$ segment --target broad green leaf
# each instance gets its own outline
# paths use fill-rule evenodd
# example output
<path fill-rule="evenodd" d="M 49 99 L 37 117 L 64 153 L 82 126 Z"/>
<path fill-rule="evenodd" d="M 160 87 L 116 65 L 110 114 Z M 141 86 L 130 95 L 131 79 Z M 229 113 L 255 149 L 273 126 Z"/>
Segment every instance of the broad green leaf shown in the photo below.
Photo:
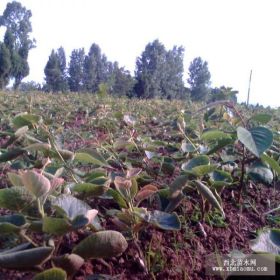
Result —
<path fill-rule="evenodd" d="M 38 233 L 42 233 L 43 231 L 43 224 L 42 220 L 38 220 L 40 221 L 34 221 L 30 222 L 30 226 L 27 228 L 30 230 Z"/>
<path fill-rule="evenodd" d="M 30 205 L 33 202 L 34 198 L 33 196 L 28 190 L 23 187 L 12 187 L 10 188 L 0 189 L 0 208 L 3 208 L 18 212 Z"/>
<path fill-rule="evenodd" d="M 220 130 L 209 130 L 205 132 L 204 131 L 202 135 L 201 136 L 201 140 L 208 141 L 215 141 L 223 139 L 227 139 L 232 138 L 229 135 Z"/>
<path fill-rule="evenodd" d="M 121 195 L 126 199 L 131 199 L 130 194 L 130 190 L 132 186 L 132 180 L 130 179 L 125 178 L 120 176 L 116 176 L 114 180 L 114 183 L 116 188 Z"/>
<path fill-rule="evenodd" d="M 203 176 L 214 171 L 217 168 L 216 165 L 199 165 L 201 166 L 197 166 L 193 168 L 192 168 L 191 172 L 195 175 L 198 176 Z"/>
<path fill-rule="evenodd" d="M 72 229 L 71 226 L 70 222 L 65 218 L 59 218 L 49 217 L 45 216 L 43 220 L 43 232 L 56 235 L 63 235 L 70 231 Z"/>
<path fill-rule="evenodd" d="M 19 233 L 21 229 L 17 226 L 13 224 L 6 222 L 0 222 L 0 230 L 1 234 L 13 234 L 11 233 L 17 234 Z"/>
<path fill-rule="evenodd" d="M 185 187 L 189 179 L 189 176 L 187 175 L 182 175 L 177 177 L 176 177 L 174 181 L 170 186 L 170 192 L 173 193 L 179 190 L 182 190 L 183 187 Z"/>
<path fill-rule="evenodd" d="M 30 242 L 26 242 L 16 246 L 9 249 L 3 250 L 1 250 L 0 255 L 3 253 L 3 254 L 7 254 L 16 252 L 20 252 L 20 251 L 29 249 L 33 248 L 33 246 Z"/>
<path fill-rule="evenodd" d="M 73 249 L 73 253 L 78 255 L 85 259 L 85 260 L 95 258 L 109 258 L 121 255 L 128 247 L 127 241 L 121 233 L 116 231 L 109 230 L 107 231 L 103 231 L 92 234 L 83 240 Z"/>
<path fill-rule="evenodd" d="M 20 156 L 26 153 L 27 152 L 23 149 L 19 148 L 13 148 L 13 149 L 1 154 L 0 155 L 0 163 L 9 161 L 15 159 Z"/>
<path fill-rule="evenodd" d="M 247 173 L 251 179 L 252 179 L 257 182 L 261 182 L 265 184 L 271 184 L 273 180 L 273 174 L 271 170 L 264 164 L 261 162 L 257 162 L 248 168 Z"/>
<path fill-rule="evenodd" d="M 178 192 L 169 197 L 169 202 L 164 210 L 166 212 L 171 212 L 175 210 L 181 203 L 182 201 L 186 196 L 180 191 L 181 192 Z"/>
<path fill-rule="evenodd" d="M 267 149 L 269 149 L 272 144 L 273 140 L 273 136 L 272 132 L 268 129 L 264 127 L 257 127 L 253 128 L 250 130 L 248 130 L 242 127 L 238 127 L 237 129 L 237 133 L 238 139 L 241 143 L 243 143 L 246 148 L 253 153 L 256 157 L 260 157 Z"/>
<path fill-rule="evenodd" d="M 17 269 L 26 269 L 34 267 L 42 264 L 47 261 L 50 257 L 53 251 L 53 247 L 39 247 L 31 249 L 30 249 L 9 253 L 5 253 L 5 251 L 0 253 L 0 267 L 2 268 Z"/>
<path fill-rule="evenodd" d="M 202 165 L 208 165 L 210 162 L 209 157 L 205 155 L 200 155 L 196 157 L 191 159 L 191 160 L 187 162 L 182 164 L 182 169 L 188 171 L 190 171 L 195 167 Z"/>
<path fill-rule="evenodd" d="M 35 171 L 29 170 L 31 171 L 26 171 L 21 173 L 21 178 L 24 185 L 32 194 L 38 198 L 46 194 L 50 191 L 51 187 L 51 183 L 50 182 L 46 177 L 39 173 Z"/>
<path fill-rule="evenodd" d="M 104 161 L 99 158 L 95 157 L 91 154 L 82 152 L 79 152 L 75 154 L 75 160 L 79 161 L 80 162 L 92 164 L 100 166 L 107 166 L 107 163 L 104 159 Z"/>
<path fill-rule="evenodd" d="M 25 224 L 26 222 L 26 220 L 24 216 L 19 214 L 14 214 L 12 215 L 8 215 L 0 216 L 0 223 L 10 223 L 16 226 L 21 226 Z"/>
<path fill-rule="evenodd" d="M 141 216 L 146 222 L 151 224 L 161 229 L 166 230 L 180 230 L 181 228 L 181 224 L 179 218 L 176 213 L 172 213 L 172 214 L 156 210 L 154 211 L 148 211 L 145 215 L 141 215 Z"/>
<path fill-rule="evenodd" d="M 20 128 L 24 126 L 29 126 L 27 127 L 31 128 L 35 125 L 40 123 L 39 122 L 43 119 L 40 116 L 31 114 L 24 113 L 20 113 L 22 114 L 18 114 L 13 120 L 13 123 L 16 128 Z"/>
<path fill-rule="evenodd" d="M 182 142 L 181 146 L 181 150 L 185 153 L 190 153 L 196 151 L 196 149 L 192 144 L 188 143 L 187 144 L 184 140 L 184 142 Z"/>
<path fill-rule="evenodd" d="M 50 268 L 52 269 L 48 269 L 42 272 L 37 274 L 32 280 L 67 280 L 67 275 L 65 271 L 59 268 Z"/>
<path fill-rule="evenodd" d="M 78 199 L 70 195 L 63 194 L 63 195 L 58 196 L 57 198 L 52 201 L 52 205 L 56 207 L 56 209 L 61 210 L 58 212 L 62 211 L 68 218 L 72 220 L 77 216 L 82 215 L 86 217 L 87 217 L 88 213 L 88 212 L 92 210 L 90 206 L 81 200 Z"/>
<path fill-rule="evenodd" d="M 227 172 L 222 170 L 214 170 L 210 175 L 212 181 L 212 185 L 215 187 L 218 187 L 227 185 L 232 183 L 233 181 L 233 180 L 230 173 Z"/>
<path fill-rule="evenodd" d="M 263 155 L 262 153 L 261 160 L 264 162 L 268 164 L 271 168 L 272 169 L 279 175 L 280 175 L 280 167 L 277 161 L 272 158 L 264 153 Z"/>
<path fill-rule="evenodd" d="M 81 257 L 75 254 L 67 254 L 65 255 L 52 258 L 52 262 L 54 263 L 56 267 L 59 267 L 66 271 L 68 276 L 69 277 L 73 276 L 81 267 L 84 263 L 84 259 Z"/>
<path fill-rule="evenodd" d="M 101 185 L 97 185 L 90 183 L 77 183 L 79 184 L 75 184 L 71 189 L 72 191 L 84 194 L 86 197 L 93 196 L 100 196 L 104 194 L 108 189 L 108 187 L 106 186 Z"/>
<path fill-rule="evenodd" d="M 131 178 L 132 185 L 130 189 L 130 195 L 131 199 L 135 199 L 134 198 L 138 192 L 138 185 L 137 181 L 135 177 Z"/>
<path fill-rule="evenodd" d="M 272 228 L 270 229 L 265 229 L 259 232 L 257 238 L 252 242 L 251 247 L 252 250 L 259 253 L 267 253 L 272 254 L 276 256 L 276 260 L 280 263 L 280 229 Z"/>
<path fill-rule="evenodd" d="M 28 130 L 28 126 L 24 126 L 16 130 L 14 135 L 15 135 L 16 138 L 20 138 L 20 137 L 24 136 L 29 129 Z"/>
<path fill-rule="evenodd" d="M 19 175 L 15 173 L 10 172 L 7 174 L 9 179 L 13 186 L 23 186 L 23 182 L 22 181 L 21 176 L 19 176 Z"/>
<path fill-rule="evenodd" d="M 66 161 L 70 160 L 68 161 L 72 161 L 74 159 L 75 155 L 72 151 L 67 150 L 63 149 L 59 149 L 57 154 L 59 153 L 64 160 Z M 60 159 L 59 155 L 58 156 Z"/>
<path fill-rule="evenodd" d="M 217 199 L 210 189 L 204 184 L 200 181 L 198 180 L 194 182 L 196 182 L 196 186 L 201 194 L 213 207 L 217 209 L 222 213 L 223 217 L 225 217 L 225 215 L 222 207 Z"/>
<path fill-rule="evenodd" d="M 33 144 L 32 144 L 26 147 L 25 150 L 30 151 L 32 152 L 37 151 L 45 152 L 51 149 L 51 145 L 47 143 L 35 143 Z"/>
<path fill-rule="evenodd" d="M 162 172 L 171 176 L 174 172 L 175 168 L 175 166 L 172 159 L 168 157 L 164 157 L 164 159 L 161 166 L 161 170 Z"/>
<path fill-rule="evenodd" d="M 113 198 L 118 204 L 120 208 L 126 208 L 128 207 L 126 202 L 121 194 L 116 190 L 110 188 L 107 192 L 107 194 Z"/>
<path fill-rule="evenodd" d="M 267 114 L 263 113 L 259 113 L 261 114 L 257 114 L 251 117 L 251 121 L 252 120 L 256 121 L 262 124 L 266 124 L 267 123 L 272 119 L 272 115 Z"/>
<path fill-rule="evenodd" d="M 57 151 L 53 149 L 51 150 L 49 150 L 45 151 L 46 155 L 51 158 L 55 158 L 56 159 L 61 160 L 61 158 L 65 161 L 72 161 L 74 159 L 75 155 L 73 152 L 65 149 L 58 149 Z"/>
<path fill-rule="evenodd" d="M 226 138 L 222 139 L 218 139 L 218 142 L 217 140 L 213 146 L 212 144 L 209 148 L 211 149 L 208 151 L 207 150 L 207 155 L 210 155 L 229 145 L 234 143 L 234 139 L 230 138 Z"/>

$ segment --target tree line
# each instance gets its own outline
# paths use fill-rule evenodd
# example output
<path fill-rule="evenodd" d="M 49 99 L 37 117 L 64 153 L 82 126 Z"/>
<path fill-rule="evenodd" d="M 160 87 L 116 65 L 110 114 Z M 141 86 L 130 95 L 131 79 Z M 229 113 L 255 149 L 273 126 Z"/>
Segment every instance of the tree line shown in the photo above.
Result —
<path fill-rule="evenodd" d="M 0 26 L 6 29 L 3 40 L 0 44 L 0 89 L 5 88 L 12 79 L 14 89 L 23 91 L 32 90 L 42 90 L 48 92 L 83 92 L 111 94 L 117 96 L 123 96 L 145 98 L 183 99 L 190 98 L 195 101 L 204 100 L 214 100 L 226 97 L 235 98 L 237 92 L 225 87 L 211 89 L 211 77 L 207 61 L 203 61 L 201 57 L 195 57 L 188 67 L 188 81 L 189 87 L 185 86 L 183 77 L 184 73 L 184 48 L 180 46 L 175 46 L 169 50 L 158 40 L 148 43 L 142 53 L 136 60 L 136 66 L 134 75 L 116 62 L 109 61 L 98 45 L 93 42 L 87 54 L 83 48 L 72 50 L 68 66 L 63 46 L 51 52 L 44 68 L 45 82 L 42 86 L 34 82 L 21 82 L 29 74 L 28 55 L 29 51 L 35 47 L 35 40 L 30 38 L 32 28 L 30 20 L 32 13 L 15 0 L 7 5 L 0 19 Z"/>

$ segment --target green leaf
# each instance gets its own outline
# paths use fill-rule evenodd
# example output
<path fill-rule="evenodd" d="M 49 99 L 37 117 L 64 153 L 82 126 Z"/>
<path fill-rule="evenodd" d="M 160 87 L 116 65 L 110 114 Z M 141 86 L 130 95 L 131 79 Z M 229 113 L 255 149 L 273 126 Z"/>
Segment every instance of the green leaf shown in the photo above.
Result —
<path fill-rule="evenodd" d="M 223 217 L 225 217 L 225 215 L 222 207 L 215 196 L 209 188 L 204 184 L 200 181 L 197 180 L 196 183 L 196 185 L 199 191 L 202 195 L 213 207 L 217 209 L 222 213 Z"/>
<path fill-rule="evenodd" d="M 265 184 L 271 184 L 273 180 L 273 174 L 271 170 L 264 164 L 261 162 L 256 162 L 248 168 L 247 173 L 250 178 L 257 182 L 261 182 Z"/>
<path fill-rule="evenodd" d="M 264 151 L 265 151 L 271 147 L 273 140 L 273 136 L 272 132 L 268 129 L 264 127 L 256 127 L 251 129 L 250 131 L 242 127 L 238 127 L 237 129 L 237 133 L 238 139 L 241 143 L 243 143 L 245 147 L 253 153 L 256 157 L 260 157 Z"/>
<path fill-rule="evenodd" d="M 65 271 L 59 268 L 50 268 L 52 269 L 48 269 L 36 275 L 32 280 L 65 280 L 67 279 L 67 275 Z"/>
<path fill-rule="evenodd" d="M 20 177 L 18 174 L 10 172 L 7 173 L 9 179 L 13 186 L 23 186 L 23 183 L 21 179 L 21 175 Z"/>
<path fill-rule="evenodd" d="M 6 162 L 17 158 L 18 156 L 22 155 L 27 152 L 23 149 L 19 148 L 13 148 L 13 149 L 1 154 L 0 157 L 0 163 L 2 162 Z"/>
<path fill-rule="evenodd" d="M 280 175 L 280 167 L 277 161 L 275 161 L 275 160 L 264 153 L 263 155 L 262 153 L 261 160 L 264 162 L 268 164 L 271 168 L 272 169 L 279 175 Z"/>
<path fill-rule="evenodd" d="M 232 183 L 233 181 L 233 180 L 230 173 L 227 172 L 222 170 L 216 170 L 212 172 L 210 176 L 212 181 L 212 185 L 215 187 L 218 187 L 227 185 Z"/>
<path fill-rule="evenodd" d="M 1 234 L 13 234 L 11 233 L 17 234 L 19 233 L 21 229 L 17 226 L 13 224 L 6 222 L 0 222 L 0 230 Z"/>
<path fill-rule="evenodd" d="M 85 259 L 85 260 L 95 258 L 109 258 L 121 255 L 128 247 L 127 241 L 121 233 L 116 231 L 109 230 L 107 231 L 103 231 L 94 233 L 86 238 L 73 248 L 73 253 L 78 255 Z"/>
<path fill-rule="evenodd" d="M 107 166 L 107 162 L 105 161 L 106 160 L 102 161 L 98 158 L 93 156 L 93 155 L 86 153 L 85 153 L 80 152 L 75 154 L 75 160 L 79 161 L 80 162 L 92 164 L 100 166 Z"/>
<path fill-rule="evenodd" d="M 262 124 L 266 124 L 267 123 L 272 119 L 272 115 L 267 114 L 263 113 L 259 113 L 261 114 L 257 114 L 251 117 L 251 121 L 252 120 L 256 121 Z"/>
<path fill-rule="evenodd" d="M 147 222 L 161 229 L 166 230 L 180 230 L 181 228 L 181 224 L 179 218 L 176 213 L 172 213 L 172 214 L 156 210 L 154 211 L 148 211 L 145 215 L 141 215 L 142 218 Z"/>
<path fill-rule="evenodd" d="M 10 187 L 12 188 L 0 189 L 0 208 L 3 208 L 18 212 L 30 205 L 33 202 L 34 198 L 30 192 L 26 189 L 23 187 Z"/>
<path fill-rule="evenodd" d="M 75 184 L 71 189 L 72 191 L 84 194 L 86 197 L 93 196 L 100 196 L 104 194 L 108 189 L 108 187 L 107 186 L 97 185 L 90 183 L 77 183 L 79 184 Z"/>
<path fill-rule="evenodd" d="M 77 216 L 82 215 L 86 218 L 90 219 L 89 214 L 90 216 L 92 210 L 90 206 L 81 200 L 78 199 L 70 195 L 63 194 L 63 195 L 58 196 L 57 198 L 52 201 L 52 205 L 61 212 L 65 214 L 68 218 L 72 220 L 77 217 Z"/>
<path fill-rule="evenodd" d="M 45 152 L 50 150 L 51 149 L 51 145 L 47 143 L 36 143 L 32 144 L 26 147 L 25 150 L 30 151 L 32 152 L 37 151 Z"/>
<path fill-rule="evenodd" d="M 209 130 L 205 132 L 204 131 L 202 135 L 201 136 L 201 140 L 208 141 L 215 141 L 223 139 L 227 139 L 232 138 L 229 135 L 220 130 Z"/>
<path fill-rule="evenodd" d="M 185 153 L 190 153 L 196 151 L 196 149 L 192 144 L 188 143 L 187 144 L 184 140 L 184 142 L 182 142 L 181 146 L 181 150 Z"/>
<path fill-rule="evenodd" d="M 205 155 L 200 155 L 196 157 L 191 159 L 191 160 L 187 162 L 182 164 L 182 169 L 186 171 L 190 171 L 195 167 L 202 165 L 208 165 L 210 162 L 209 157 Z"/>
<path fill-rule="evenodd" d="M 31 170 L 29 171 L 22 172 L 21 177 L 21 179 L 24 185 L 32 194 L 38 198 L 46 194 L 50 191 L 51 187 L 51 183 L 50 182 L 46 177 L 39 173 Z"/>
<path fill-rule="evenodd" d="M 40 116 L 31 114 L 24 113 L 20 113 L 22 114 L 18 114 L 13 120 L 13 123 L 16 128 L 20 128 L 24 126 L 29 126 L 27 127 L 31 128 L 35 125 L 39 123 L 42 119 Z"/>
<path fill-rule="evenodd" d="M 12 215 L 8 215 L 0 216 L 0 223 L 10 223 L 16 226 L 21 226 L 25 224 L 26 222 L 26 220 L 24 216 L 19 214 L 14 214 Z"/>
<path fill-rule="evenodd" d="M 53 247 L 38 247 L 36 248 L 19 251 L 9 253 L 5 253 L 5 251 L 0 253 L 0 267 L 2 268 L 19 269 L 26 269 L 43 264 L 45 262 L 49 259 L 53 251 Z"/>
<path fill-rule="evenodd" d="M 183 187 L 185 187 L 189 179 L 189 176 L 187 175 L 182 175 L 177 177 L 176 177 L 174 181 L 170 186 L 170 192 L 173 193 L 179 190 L 182 190 Z"/>
<path fill-rule="evenodd" d="M 70 222 L 65 218 L 59 218 L 49 217 L 45 216 L 43 219 L 43 232 L 56 235 L 63 235 L 70 231 L 71 231 L 72 228 Z"/>
<path fill-rule="evenodd" d="M 138 185 L 137 181 L 135 177 L 134 176 L 131 180 L 132 184 L 130 190 L 130 196 L 132 200 L 133 200 L 136 195 L 138 192 Z"/>
<path fill-rule="evenodd" d="M 158 195 L 160 204 L 160 209 L 162 210 L 166 209 L 166 208 L 170 202 L 171 190 L 168 188 L 163 188 L 165 189 L 161 189 L 158 191 Z"/>
<path fill-rule="evenodd" d="M 29 249 L 33 248 L 33 245 L 31 243 L 27 242 L 16 246 L 9 249 L 4 250 L 3 252 L 3 249 L 0 253 L 1 256 L 2 253 L 5 254 L 17 252 L 21 252 L 20 251 Z"/>
<path fill-rule="evenodd" d="M 195 175 L 198 176 L 203 176 L 214 171 L 217 168 L 216 165 L 199 165 L 201 166 L 197 166 L 193 168 L 192 168 L 191 172 Z"/>
<path fill-rule="evenodd" d="M 118 204 L 120 208 L 126 208 L 128 207 L 126 202 L 121 194 L 116 190 L 110 188 L 107 192 L 107 194 L 113 198 Z"/>
<path fill-rule="evenodd" d="M 52 258 L 52 262 L 54 263 L 56 267 L 59 267 L 66 271 L 69 278 L 71 278 L 81 267 L 84 263 L 84 259 L 81 257 L 75 254 L 67 254 L 65 255 Z"/>
<path fill-rule="evenodd" d="M 207 155 L 210 155 L 225 147 L 226 146 L 234 143 L 234 139 L 230 138 L 223 138 L 225 139 L 220 139 L 217 141 L 216 141 L 214 145 L 211 145 L 210 149 L 207 153 Z"/>
<path fill-rule="evenodd" d="M 84 153 L 76 153 L 75 156 L 75 160 L 80 161 L 78 162 L 89 163 L 94 164 L 100 166 L 105 166 L 107 165 L 97 159 L 88 154 Z"/>
<path fill-rule="evenodd" d="M 276 229 L 272 228 L 270 229 L 265 229 L 261 231 L 259 231 L 258 236 L 252 243 L 251 245 L 251 249 L 256 252 L 261 253 L 267 253 L 272 254 L 276 256 L 276 260 L 280 263 L 280 229 Z"/>
<path fill-rule="evenodd" d="M 164 210 L 166 212 L 171 212 L 175 210 L 181 203 L 182 201 L 186 196 L 180 191 L 181 192 L 178 192 L 169 197 L 169 202 Z"/>
<path fill-rule="evenodd" d="M 29 129 L 28 126 L 24 126 L 16 130 L 14 134 L 16 139 L 20 138 L 20 137 L 24 136 Z"/>

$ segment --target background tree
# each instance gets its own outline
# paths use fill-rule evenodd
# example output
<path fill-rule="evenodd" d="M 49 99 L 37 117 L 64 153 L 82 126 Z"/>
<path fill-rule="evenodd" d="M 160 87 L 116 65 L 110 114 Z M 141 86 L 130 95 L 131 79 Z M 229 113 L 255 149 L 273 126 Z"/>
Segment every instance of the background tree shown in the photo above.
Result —
<path fill-rule="evenodd" d="M 163 94 L 162 97 L 170 99 L 179 98 L 183 98 L 184 96 L 184 84 L 183 79 L 184 67 L 183 63 L 184 55 L 184 49 L 182 46 L 178 47 L 174 46 L 173 49 L 168 51 L 166 55 L 166 70 L 165 77 L 162 81 L 162 90 Z"/>
<path fill-rule="evenodd" d="M 206 100 L 208 95 L 210 91 L 210 83 L 211 75 L 208 69 L 208 64 L 207 62 L 202 60 L 201 57 L 196 57 L 191 63 L 189 67 L 189 76 L 188 83 L 190 84 L 191 98 L 191 99 L 195 101 L 199 101 Z"/>
<path fill-rule="evenodd" d="M 79 92 L 83 91 L 84 87 L 83 82 L 83 77 L 84 73 L 83 68 L 84 67 L 85 53 L 83 47 L 82 49 L 74 49 L 71 54 L 68 72 L 69 77 L 68 80 L 70 91 L 75 92 Z"/>
<path fill-rule="evenodd" d="M 66 58 L 65 51 L 63 47 L 60 47 L 57 51 L 57 55 L 59 63 L 59 67 L 61 72 L 60 90 L 63 92 L 67 91 L 69 87 L 68 84 L 67 70 L 66 65 Z"/>
<path fill-rule="evenodd" d="M 10 78 L 14 78 L 14 88 L 17 89 L 21 81 L 25 77 L 29 74 L 28 56 L 29 50 L 36 46 L 33 44 L 35 43 L 34 39 L 30 39 L 29 35 L 32 31 L 30 19 L 32 15 L 31 11 L 22 6 L 19 2 L 14 1 L 7 4 L 2 16 L 0 16 L 0 27 L 2 26 L 6 28 L 6 30 L 4 38 L 4 42 L 9 50 L 10 54 L 11 64 L 10 74 Z"/>
<path fill-rule="evenodd" d="M 66 62 L 64 49 L 61 46 L 56 53 L 53 49 L 44 70 L 45 76 L 45 82 L 46 80 L 45 89 L 47 91 L 58 92 L 60 91 L 65 92 L 67 89 L 68 83 L 67 85 L 67 80 L 65 76 L 66 66 Z"/>
<path fill-rule="evenodd" d="M 210 96 L 209 101 L 212 102 L 220 100 L 230 100 L 236 103 L 237 101 L 237 97 L 238 91 L 233 90 L 232 87 L 228 87 L 222 86 L 219 88 L 215 88 L 211 89 L 211 93 Z"/>
<path fill-rule="evenodd" d="M 151 98 L 158 97 L 162 96 L 161 86 L 161 82 L 164 78 L 164 71 L 165 65 L 166 51 L 164 45 L 157 40 L 147 45 L 141 55 L 141 57 L 138 57 L 136 63 L 136 70 L 135 75 L 137 82 L 135 86 L 136 96 L 143 98 Z"/>
<path fill-rule="evenodd" d="M 42 89 L 40 84 L 34 81 L 29 81 L 27 82 L 21 82 L 20 86 L 19 87 L 19 91 L 24 92 L 32 92 L 41 91 Z"/>
<path fill-rule="evenodd" d="M 181 47 L 177 48 L 176 45 L 171 51 L 167 51 L 162 43 L 156 40 L 147 45 L 141 56 L 137 58 L 135 76 L 136 80 L 135 91 L 137 96 L 143 98 L 169 98 L 169 99 L 182 96 L 184 90 L 184 86 L 182 78 L 183 76 L 183 59 L 184 49 Z"/>
<path fill-rule="evenodd" d="M 119 67 L 118 62 L 115 62 L 109 65 L 109 71 L 110 75 L 107 83 L 110 89 L 111 94 L 118 97 L 123 96 L 132 96 L 133 94 L 133 90 L 135 83 L 135 81 L 128 70 L 127 69 L 126 71 L 124 67 Z"/>
<path fill-rule="evenodd" d="M 9 76 L 11 68 L 11 62 L 9 49 L 7 48 L 5 44 L 0 42 L 0 89 L 3 89 L 9 82 Z"/>
<path fill-rule="evenodd" d="M 84 73 L 83 77 L 84 77 L 83 81 L 85 90 L 92 93 L 97 92 L 99 88 L 99 84 L 104 83 L 106 83 L 108 78 L 108 64 L 107 59 L 105 55 L 101 53 L 101 51 L 100 47 L 96 44 L 92 44 L 88 54 L 85 58 L 84 65 Z"/>

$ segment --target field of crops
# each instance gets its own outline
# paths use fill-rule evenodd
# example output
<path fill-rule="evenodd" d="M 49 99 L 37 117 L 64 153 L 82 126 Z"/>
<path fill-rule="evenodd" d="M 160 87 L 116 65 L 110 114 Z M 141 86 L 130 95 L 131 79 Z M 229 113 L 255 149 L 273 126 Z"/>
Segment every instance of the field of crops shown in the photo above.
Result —
<path fill-rule="evenodd" d="M 2 93 L 0 98 L 0 279 L 62 279 L 108 279 L 225 279 L 228 275 L 226 271 L 215 276 L 206 271 L 211 267 L 206 261 L 218 259 L 222 255 L 245 257 L 253 253 L 266 252 L 276 259 L 276 272 L 279 273 L 280 251 L 280 165 L 280 109 L 246 108 L 228 101 L 218 101 L 209 105 L 178 101 L 123 99 L 85 94 Z M 260 279 L 255 276 L 249 277 L 243 279 Z M 276 276 L 266 279 L 280 279 Z"/>

